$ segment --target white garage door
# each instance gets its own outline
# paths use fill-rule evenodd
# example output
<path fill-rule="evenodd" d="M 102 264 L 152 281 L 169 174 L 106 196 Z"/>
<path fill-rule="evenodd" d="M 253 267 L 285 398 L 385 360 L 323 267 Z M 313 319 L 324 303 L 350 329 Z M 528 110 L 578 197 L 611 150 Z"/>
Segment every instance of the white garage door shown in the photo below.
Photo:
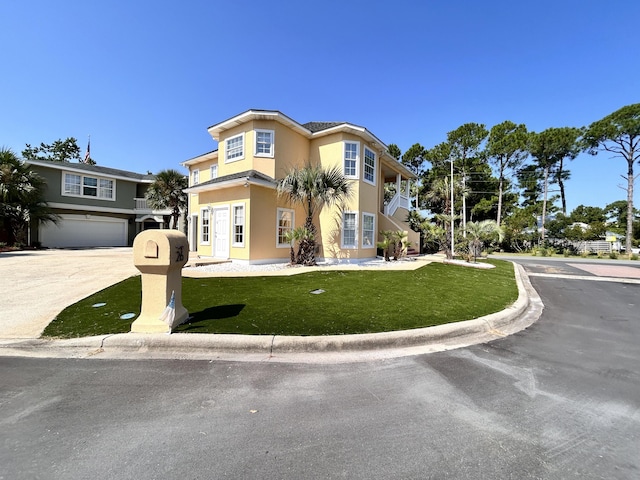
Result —
<path fill-rule="evenodd" d="M 40 227 L 40 240 L 43 246 L 52 248 L 61 247 L 90 247 L 113 246 L 127 246 L 127 220 L 89 215 L 62 215 L 58 225 L 47 224 Z"/>

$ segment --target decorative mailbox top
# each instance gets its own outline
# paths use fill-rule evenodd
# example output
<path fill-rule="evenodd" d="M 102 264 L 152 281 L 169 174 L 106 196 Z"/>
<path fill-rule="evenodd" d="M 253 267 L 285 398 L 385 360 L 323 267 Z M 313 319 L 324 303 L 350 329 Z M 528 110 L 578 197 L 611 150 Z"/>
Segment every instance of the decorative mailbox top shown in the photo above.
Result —
<path fill-rule="evenodd" d="M 156 229 L 143 231 L 135 237 L 133 245 L 134 263 L 135 267 L 143 267 L 147 266 L 160 267 L 167 267 L 167 269 L 182 268 L 186 263 L 188 259 L 188 251 L 189 251 L 187 238 L 183 233 L 176 230 L 157 230 Z"/>

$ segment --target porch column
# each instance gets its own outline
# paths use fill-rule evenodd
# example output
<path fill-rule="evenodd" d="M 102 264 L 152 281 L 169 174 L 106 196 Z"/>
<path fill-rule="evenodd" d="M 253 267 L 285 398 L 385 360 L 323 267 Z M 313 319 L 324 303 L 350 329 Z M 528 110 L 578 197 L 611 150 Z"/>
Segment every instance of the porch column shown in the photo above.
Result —
<path fill-rule="evenodd" d="M 396 183 L 396 194 L 400 196 L 401 192 L 401 174 L 399 173 L 397 174 Z"/>

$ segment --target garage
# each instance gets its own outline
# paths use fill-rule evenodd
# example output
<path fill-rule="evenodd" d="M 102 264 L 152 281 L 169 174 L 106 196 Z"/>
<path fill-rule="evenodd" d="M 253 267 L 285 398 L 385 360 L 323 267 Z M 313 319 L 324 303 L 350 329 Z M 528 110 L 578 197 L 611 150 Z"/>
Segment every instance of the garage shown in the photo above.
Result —
<path fill-rule="evenodd" d="M 128 223 L 126 219 L 89 215 L 60 215 L 60 220 L 58 224 L 48 224 L 40 226 L 40 240 L 43 246 L 51 248 L 78 247 L 127 246 L 127 233 Z"/>

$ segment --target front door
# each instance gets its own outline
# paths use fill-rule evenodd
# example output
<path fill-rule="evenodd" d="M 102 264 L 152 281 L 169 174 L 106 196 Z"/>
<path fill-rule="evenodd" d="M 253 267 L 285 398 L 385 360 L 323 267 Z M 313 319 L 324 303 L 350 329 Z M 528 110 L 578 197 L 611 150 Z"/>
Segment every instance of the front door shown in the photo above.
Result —
<path fill-rule="evenodd" d="M 213 225 L 214 257 L 219 258 L 229 258 L 229 210 L 226 208 L 214 209 L 213 220 Z"/>

